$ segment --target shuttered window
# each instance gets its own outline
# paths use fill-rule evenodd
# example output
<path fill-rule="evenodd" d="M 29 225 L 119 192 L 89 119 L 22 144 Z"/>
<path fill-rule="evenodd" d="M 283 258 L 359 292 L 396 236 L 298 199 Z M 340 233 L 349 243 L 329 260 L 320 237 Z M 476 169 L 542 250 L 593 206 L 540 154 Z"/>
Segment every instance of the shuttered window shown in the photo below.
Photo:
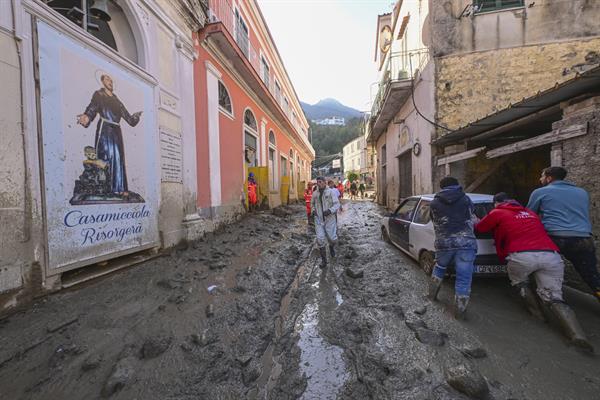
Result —
<path fill-rule="evenodd" d="M 524 6 L 524 0 L 474 0 L 474 5 L 477 13 L 498 10 L 506 8 L 511 8 Z"/>

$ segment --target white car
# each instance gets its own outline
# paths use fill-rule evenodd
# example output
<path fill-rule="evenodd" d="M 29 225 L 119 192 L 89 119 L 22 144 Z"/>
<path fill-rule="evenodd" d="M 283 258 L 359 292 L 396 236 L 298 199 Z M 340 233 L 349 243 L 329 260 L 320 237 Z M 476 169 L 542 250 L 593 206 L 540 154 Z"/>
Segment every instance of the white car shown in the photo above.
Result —
<path fill-rule="evenodd" d="M 382 238 L 386 241 L 391 243 L 417 261 L 425 272 L 430 275 L 435 265 L 435 255 L 434 244 L 435 236 L 433 224 L 430 217 L 430 204 L 435 195 L 420 195 L 410 197 L 404 200 L 390 216 L 383 218 L 381 224 Z M 492 234 L 476 234 L 478 251 L 475 263 L 474 273 L 483 275 L 494 274 L 506 274 L 506 265 L 500 262 L 495 250 Z M 489 195 L 468 193 L 467 195 L 473 202 L 475 215 L 480 219 L 494 208 L 493 196 Z"/>

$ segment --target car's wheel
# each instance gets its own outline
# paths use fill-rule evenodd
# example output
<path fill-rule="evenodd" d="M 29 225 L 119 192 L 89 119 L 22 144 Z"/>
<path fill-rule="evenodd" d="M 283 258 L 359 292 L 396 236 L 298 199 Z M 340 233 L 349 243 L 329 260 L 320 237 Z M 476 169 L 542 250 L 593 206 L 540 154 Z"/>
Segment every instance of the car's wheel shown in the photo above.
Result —
<path fill-rule="evenodd" d="M 430 252 L 425 250 L 423 251 L 422 251 L 419 257 L 419 263 L 421 267 L 428 276 L 432 274 L 435 264 L 435 258 L 432 252 Z"/>
<path fill-rule="evenodd" d="M 391 243 L 391 241 L 388 233 L 387 232 L 386 228 L 382 227 L 382 237 L 383 241 L 387 243 Z"/>

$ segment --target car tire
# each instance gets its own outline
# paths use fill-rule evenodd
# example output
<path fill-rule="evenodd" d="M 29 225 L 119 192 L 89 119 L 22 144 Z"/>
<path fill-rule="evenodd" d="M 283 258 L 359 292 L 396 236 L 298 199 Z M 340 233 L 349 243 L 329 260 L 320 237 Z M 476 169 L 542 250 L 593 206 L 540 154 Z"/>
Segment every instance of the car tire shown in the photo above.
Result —
<path fill-rule="evenodd" d="M 420 253 L 419 260 L 419 264 L 425 273 L 429 276 L 431 275 L 435 266 L 435 258 L 433 253 L 425 250 Z"/>
<path fill-rule="evenodd" d="M 391 241 L 388 233 L 387 232 L 386 228 L 382 227 L 382 240 L 387 243 L 391 243 Z"/>

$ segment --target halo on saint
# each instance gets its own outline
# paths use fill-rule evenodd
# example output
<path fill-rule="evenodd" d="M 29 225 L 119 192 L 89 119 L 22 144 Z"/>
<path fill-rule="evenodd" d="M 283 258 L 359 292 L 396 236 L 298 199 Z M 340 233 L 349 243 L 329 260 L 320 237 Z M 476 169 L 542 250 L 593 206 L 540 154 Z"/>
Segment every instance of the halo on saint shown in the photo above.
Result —
<path fill-rule="evenodd" d="M 112 77 L 111 75 L 104 70 L 100 69 L 97 69 L 95 72 L 95 78 L 97 82 L 101 87 L 102 85 L 102 79 L 101 81 L 102 76 L 107 75 Z"/>

